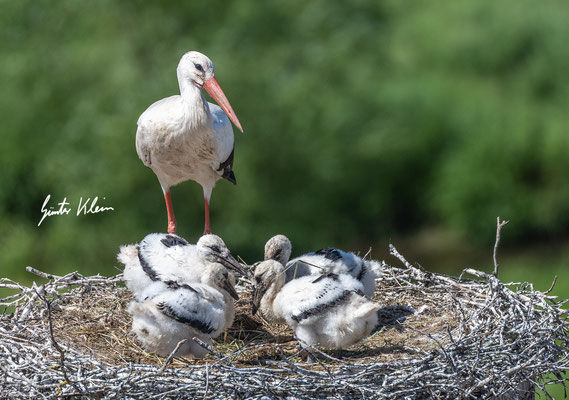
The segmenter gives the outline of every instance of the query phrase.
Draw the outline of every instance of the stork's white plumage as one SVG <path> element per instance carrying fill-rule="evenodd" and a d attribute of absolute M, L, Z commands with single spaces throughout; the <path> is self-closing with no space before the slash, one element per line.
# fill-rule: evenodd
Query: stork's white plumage
<path fill-rule="evenodd" d="M 123 276 L 126 285 L 136 298 L 140 299 L 144 290 L 154 281 L 174 281 L 183 283 L 202 282 L 207 278 L 205 270 L 208 263 L 220 263 L 229 270 L 241 275 L 245 273 L 241 266 L 233 257 L 222 239 L 215 235 L 205 235 L 200 238 L 196 245 L 189 244 L 186 240 L 174 234 L 154 233 L 148 235 L 137 245 L 122 246 L 116 258 L 125 265 Z"/>
<path fill-rule="evenodd" d="M 340 349 L 355 343 L 369 335 L 378 323 L 377 311 L 379 307 L 364 296 L 362 283 L 350 276 L 343 274 L 311 275 L 298 278 L 285 284 L 284 266 L 275 260 L 267 260 L 258 264 L 255 269 L 255 291 L 253 301 L 253 313 L 259 310 L 268 321 L 285 322 L 296 332 L 297 337 L 308 344 Z"/>
<path fill-rule="evenodd" d="M 202 186 L 205 200 L 205 219 L 204 234 L 211 233 L 209 214 L 209 204 L 212 190 L 217 180 L 224 178 L 235 184 L 236 180 L 232 169 L 234 152 L 234 138 L 230 120 L 242 131 L 242 127 L 225 95 L 214 77 L 214 66 L 209 58 L 197 51 L 190 51 L 181 58 L 177 70 L 180 94 L 160 100 L 151 105 L 139 118 L 136 136 L 136 147 L 140 160 L 154 171 L 164 192 L 168 217 L 168 233 L 176 233 L 176 221 L 171 200 L 170 187 L 187 180 L 194 180 Z M 201 90 L 202 86 L 220 106 L 207 102 Z"/>
<path fill-rule="evenodd" d="M 133 316 L 132 329 L 145 348 L 161 356 L 169 355 L 175 348 L 180 341 L 186 339 L 185 343 L 179 348 L 175 355 L 185 355 L 190 354 L 197 358 L 203 357 L 208 351 L 191 339 L 196 336 L 207 343 L 211 343 L 211 339 L 217 337 L 232 324 L 234 316 L 234 307 L 232 298 L 239 299 L 233 287 L 232 275 L 228 273 L 222 265 L 211 262 L 206 269 L 204 283 L 198 283 L 186 284 L 174 281 L 154 281 L 142 292 L 142 301 L 132 301 L 128 309 Z"/>
<path fill-rule="evenodd" d="M 276 235 L 267 241 L 265 248 L 265 260 L 272 259 L 279 261 L 281 264 L 286 265 L 286 282 L 308 275 L 332 273 L 340 275 L 347 274 L 352 276 L 362 283 L 364 287 L 363 291 L 369 299 L 373 296 L 376 286 L 376 279 L 380 279 L 382 272 L 382 265 L 378 261 L 372 260 L 366 260 L 352 253 L 332 248 L 326 248 L 313 252 L 308 253 L 289 261 L 289 259 L 292 247 L 289 239 L 283 235 Z"/>

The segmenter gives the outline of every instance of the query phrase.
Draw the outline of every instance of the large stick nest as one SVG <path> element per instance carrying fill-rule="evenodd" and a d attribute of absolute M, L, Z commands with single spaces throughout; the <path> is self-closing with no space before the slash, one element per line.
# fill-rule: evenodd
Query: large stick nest
<path fill-rule="evenodd" d="M 555 296 L 534 290 L 531 284 L 505 283 L 491 275 L 471 269 L 465 270 L 460 278 L 429 272 L 411 265 L 391 245 L 391 253 L 403 263 L 402 268 L 386 265 L 373 299 L 383 307 L 379 310 L 380 323 L 373 336 L 343 351 L 328 351 L 300 345 L 286 326 L 268 324 L 258 317 L 250 317 L 250 287 L 241 281 L 241 299 L 236 306 L 236 318 L 232 328 L 209 348 L 210 354 L 202 360 L 169 357 L 164 359 L 146 352 L 129 332 L 131 320 L 126 310 L 131 297 L 121 282 L 122 275 L 111 277 L 95 276 L 85 277 L 76 272 L 63 276 L 52 276 L 27 267 L 29 271 L 48 279 L 44 284 L 26 287 L 8 279 L 0 279 L 0 288 L 14 289 L 18 293 L 0 300 L 5 309 L 0 319 L 0 398 L 127 398 L 245 398 L 267 396 L 271 398 L 327 398 L 438 398 L 531 397 L 535 386 L 546 389 L 542 379 L 545 374 L 553 374 L 553 381 L 563 382 L 564 370 L 569 369 L 569 315 Z"/>

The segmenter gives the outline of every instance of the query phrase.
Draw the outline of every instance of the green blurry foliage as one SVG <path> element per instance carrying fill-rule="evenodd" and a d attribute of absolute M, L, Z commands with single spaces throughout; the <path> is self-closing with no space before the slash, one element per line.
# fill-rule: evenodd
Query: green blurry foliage
<path fill-rule="evenodd" d="M 139 161 L 133 144 L 138 116 L 154 101 L 178 92 L 175 69 L 183 52 L 194 49 L 207 54 L 216 64 L 216 75 L 245 129 L 245 134 L 236 132 L 236 187 L 220 181 L 212 195 L 212 225 L 234 252 L 251 262 L 261 257 L 264 241 L 272 234 L 285 233 L 292 238 L 295 253 L 324 246 L 367 247 L 386 237 L 413 232 L 427 225 L 460 231 L 469 239 L 487 246 L 493 235 L 496 215 L 515 221 L 505 240 L 522 242 L 540 236 L 566 235 L 569 216 L 569 168 L 567 127 L 569 52 L 565 51 L 569 30 L 569 3 L 558 1 L 537 4 L 529 1 L 444 1 L 414 2 L 361 0 L 348 2 L 313 1 L 165 2 L 0 0 L 0 133 L 0 267 L 9 275 L 29 265 L 55 272 L 74 270 L 111 272 L 118 246 L 166 228 L 165 206 L 157 178 Z M 203 200 L 200 186 L 190 181 L 171 190 L 181 235 L 194 242 L 203 229 Z M 80 197 L 106 197 L 100 204 L 113 206 L 116 211 L 95 215 L 50 217 L 39 228 L 40 208 L 47 194 L 52 194 L 52 205 L 66 197 L 75 207 Z"/>

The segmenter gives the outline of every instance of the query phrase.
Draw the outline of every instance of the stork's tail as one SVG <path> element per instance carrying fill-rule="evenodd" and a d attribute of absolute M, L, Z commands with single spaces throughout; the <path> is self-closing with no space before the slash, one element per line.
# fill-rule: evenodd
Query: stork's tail
<path fill-rule="evenodd" d="M 368 266 L 369 268 L 375 276 L 375 279 L 380 279 L 382 276 L 384 263 L 382 260 L 381 262 L 374 260 L 369 260 L 368 262 Z"/>
<path fill-rule="evenodd" d="M 117 255 L 117 260 L 121 263 L 126 266 L 130 264 L 137 263 L 138 261 L 138 245 L 126 245 L 120 247 L 120 251 Z"/>

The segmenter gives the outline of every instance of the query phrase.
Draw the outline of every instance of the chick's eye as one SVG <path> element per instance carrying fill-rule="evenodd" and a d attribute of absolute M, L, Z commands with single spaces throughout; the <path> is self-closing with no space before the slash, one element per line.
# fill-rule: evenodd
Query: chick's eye
<path fill-rule="evenodd" d="M 220 253 L 220 251 L 219 247 L 214 245 L 215 246 L 210 246 L 210 249 L 215 252 L 218 253 Z"/>
<path fill-rule="evenodd" d="M 194 63 L 196 69 L 201 72 L 204 72 L 202 65 L 197 63 Z"/>

